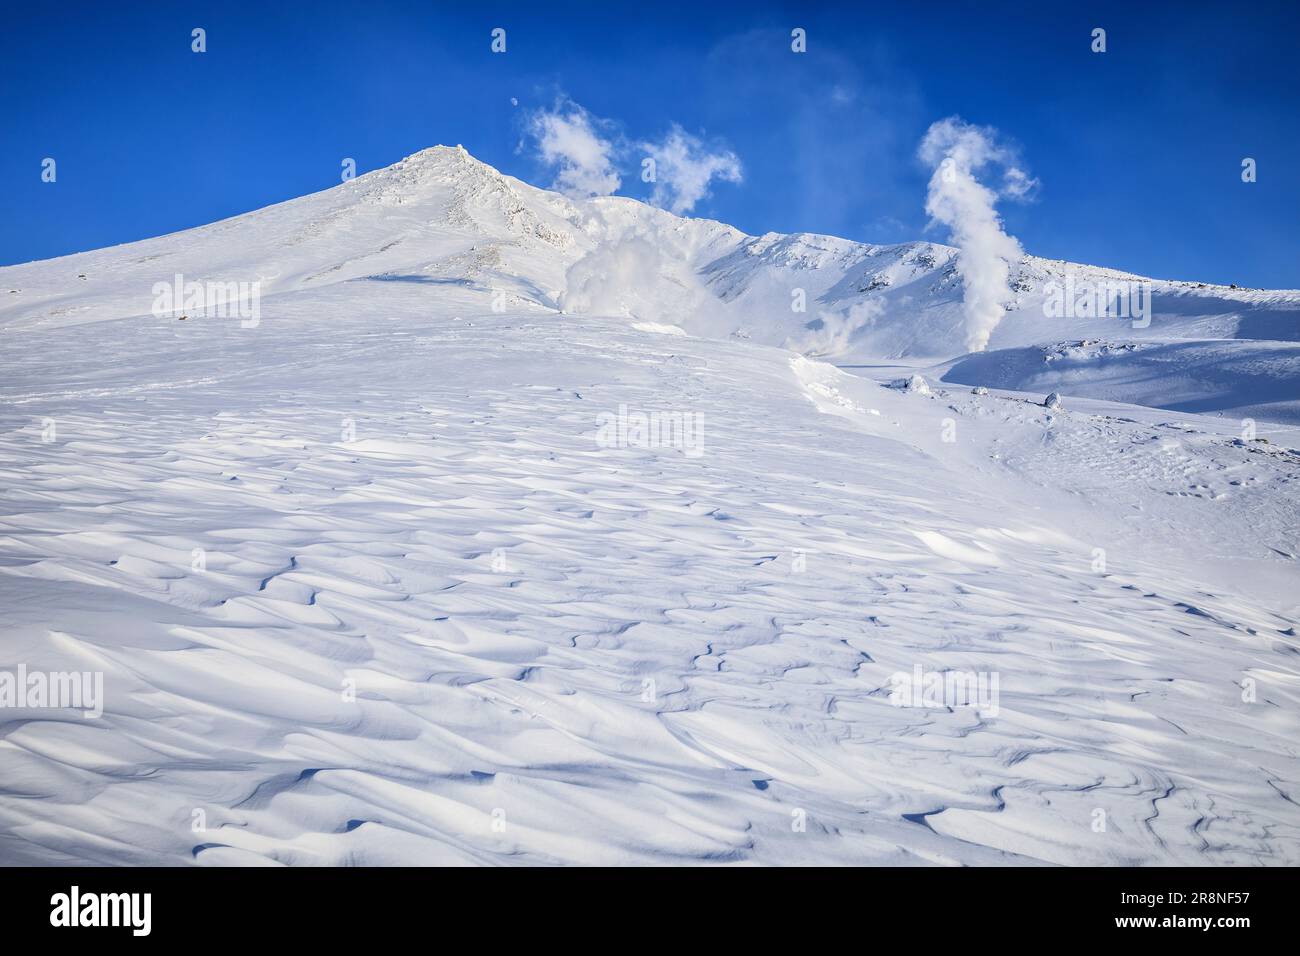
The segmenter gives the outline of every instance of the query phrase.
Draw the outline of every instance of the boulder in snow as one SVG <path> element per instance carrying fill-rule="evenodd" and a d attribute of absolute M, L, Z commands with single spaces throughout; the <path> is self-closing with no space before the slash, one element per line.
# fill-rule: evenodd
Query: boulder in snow
<path fill-rule="evenodd" d="M 924 377 L 918 374 L 914 374 L 907 378 L 895 381 L 892 387 L 909 392 L 926 395 L 931 394 L 930 388 Z"/>

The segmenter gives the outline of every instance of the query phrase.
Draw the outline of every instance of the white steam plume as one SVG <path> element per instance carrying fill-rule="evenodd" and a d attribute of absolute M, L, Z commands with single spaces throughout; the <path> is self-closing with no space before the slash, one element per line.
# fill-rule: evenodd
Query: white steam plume
<path fill-rule="evenodd" d="M 854 303 L 844 312 L 819 311 L 817 319 L 807 324 L 803 334 L 786 338 L 783 347 L 797 351 L 804 355 L 817 358 L 841 356 L 850 347 L 852 338 L 863 330 L 872 328 L 885 311 L 885 303 L 879 299 L 865 299 Z"/>
<path fill-rule="evenodd" d="M 642 142 L 641 147 L 656 163 L 656 179 L 650 202 L 677 215 L 684 215 L 692 211 L 697 203 L 708 196 L 710 184 L 714 179 L 739 184 L 743 177 L 741 162 L 735 153 L 728 149 L 709 150 L 701 139 L 688 133 L 677 124 L 673 124 L 669 134 L 659 143 Z"/>
<path fill-rule="evenodd" d="M 609 195 L 619 188 L 621 180 L 613 165 L 614 142 L 599 133 L 601 122 L 576 103 L 563 100 L 552 110 L 540 110 L 531 117 L 529 131 L 537 143 L 538 155 L 543 162 L 558 169 L 553 186 L 567 195 L 580 198 Z"/>
<path fill-rule="evenodd" d="M 963 309 L 967 327 L 966 347 L 971 351 L 983 351 L 1005 311 L 1004 304 L 1012 295 L 1008 282 L 1011 266 L 1024 255 L 1018 240 L 1006 233 L 995 207 L 999 193 L 980 183 L 975 174 L 992 165 L 1001 167 L 1003 176 L 1002 195 L 1023 199 L 1038 184 L 1018 166 L 1014 152 L 998 143 L 995 130 L 973 126 L 954 116 L 931 124 L 919 148 L 920 159 L 934 169 L 928 188 L 926 211 L 933 219 L 948 226 L 959 251 L 957 263 L 964 285 Z"/>
<path fill-rule="evenodd" d="M 689 325 L 715 298 L 702 286 L 690 265 L 654 227 L 646 223 L 623 229 L 600 222 L 601 241 L 567 270 L 564 289 L 559 298 L 560 308 L 569 313 L 621 316 L 681 327 Z"/>

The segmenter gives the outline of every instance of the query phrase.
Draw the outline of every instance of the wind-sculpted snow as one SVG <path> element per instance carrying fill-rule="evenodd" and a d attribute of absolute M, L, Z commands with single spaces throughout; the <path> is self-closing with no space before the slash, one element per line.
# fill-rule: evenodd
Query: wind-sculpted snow
<path fill-rule="evenodd" d="M 625 319 L 489 312 L 463 287 L 358 281 L 271 299 L 256 330 L 225 321 L 130 320 L 9 336 L 0 427 L 0 667 L 104 672 L 104 716 L 49 710 L 0 710 L 0 859 L 7 863 L 381 864 L 404 863 L 1300 863 L 1295 570 L 1297 458 L 1281 440 L 1247 449 L 1185 417 L 1143 421 L 1113 407 L 1056 414 L 1008 396 L 894 391 L 778 349 L 633 330 Z M 997 675 L 996 711 L 891 703 L 894 676 L 919 669 Z M 625 414 L 696 413 L 703 423 L 700 454 L 640 440 L 597 442 L 598 420 Z"/>

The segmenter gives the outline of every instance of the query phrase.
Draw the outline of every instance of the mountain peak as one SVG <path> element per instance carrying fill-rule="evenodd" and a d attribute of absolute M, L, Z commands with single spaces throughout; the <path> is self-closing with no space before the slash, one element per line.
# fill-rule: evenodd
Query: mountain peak
<path fill-rule="evenodd" d="M 494 167 L 476 158 L 461 145 L 450 146 L 439 144 L 418 151 L 383 169 L 406 169 L 415 170 L 428 168 L 442 170 L 475 169 L 501 175 Z"/>
<path fill-rule="evenodd" d="M 462 197 L 489 192 L 501 193 L 510 190 L 506 178 L 492 166 L 474 157 L 462 146 L 437 145 L 415 152 L 394 163 L 359 176 L 353 181 L 367 199 L 389 205 L 420 201 L 447 192 Z"/>
<path fill-rule="evenodd" d="M 474 157 L 460 144 L 453 146 L 438 144 L 415 152 L 409 155 L 399 162 L 418 162 L 428 160 L 448 159 L 454 161 L 469 160 L 478 163 L 482 163 Z"/>

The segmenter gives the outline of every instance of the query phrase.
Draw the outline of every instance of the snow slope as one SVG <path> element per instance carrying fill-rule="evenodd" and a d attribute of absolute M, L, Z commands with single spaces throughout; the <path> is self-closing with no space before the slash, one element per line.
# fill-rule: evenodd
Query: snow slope
<path fill-rule="evenodd" d="M 931 370 L 945 381 L 1030 391 L 1051 391 L 1175 410 L 1218 414 L 1238 418 L 1300 425 L 1300 397 L 1295 384 L 1300 381 L 1300 343 L 1211 339 L 1207 340 L 1114 342 L 1103 340 L 1087 340 L 1008 349 L 973 354 Z"/>
<path fill-rule="evenodd" d="M 5 346 L 0 401 L 0 669 L 102 671 L 107 695 L 102 718 L 56 709 L 0 710 L 0 863 L 340 864 L 489 863 L 1293 864 L 1300 862 L 1297 526 L 1300 434 L 1272 424 L 1243 441 L 1236 422 L 1077 398 L 1051 413 L 1025 395 L 934 384 L 930 394 L 890 389 L 780 346 L 800 327 L 757 303 L 790 300 L 779 271 L 802 274 L 819 298 L 868 261 L 889 260 L 901 282 L 918 250 L 870 255 L 824 240 L 838 266 L 798 252 L 821 237 L 767 241 L 614 198 L 578 204 L 498 175 L 457 150 L 435 150 L 331 191 L 174 236 L 1 271 Z M 264 281 L 260 323 L 149 315 L 151 284 L 173 275 Z M 997 708 L 895 706 L 890 679 L 916 669 L 998 676 Z M 700 416 L 697 447 L 600 440 L 609 416 L 655 412 Z M 1274 309 L 1265 293 L 1217 294 L 1249 319 Z M 945 307 L 939 292 L 917 322 L 941 331 Z M 881 333 L 907 345 L 903 319 L 884 316 Z"/>

